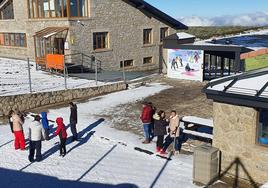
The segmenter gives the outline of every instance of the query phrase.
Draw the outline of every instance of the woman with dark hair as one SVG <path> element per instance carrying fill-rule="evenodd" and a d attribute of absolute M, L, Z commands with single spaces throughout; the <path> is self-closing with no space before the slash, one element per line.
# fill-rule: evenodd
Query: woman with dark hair
<path fill-rule="evenodd" d="M 158 113 L 154 114 L 153 119 L 154 117 L 154 135 L 157 136 L 156 149 L 157 152 L 160 152 L 163 147 L 164 136 L 167 134 L 166 128 L 169 124 L 167 120 L 165 119 L 166 117 L 165 112 L 161 110 Z"/>

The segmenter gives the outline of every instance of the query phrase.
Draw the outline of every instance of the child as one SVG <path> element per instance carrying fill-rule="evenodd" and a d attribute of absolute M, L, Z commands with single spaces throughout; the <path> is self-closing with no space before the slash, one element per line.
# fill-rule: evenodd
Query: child
<path fill-rule="evenodd" d="M 66 154 L 66 146 L 67 134 L 65 126 L 63 122 L 63 118 L 62 117 L 58 117 L 56 120 L 57 125 L 57 129 L 55 133 L 54 134 L 55 136 L 59 135 L 60 141 L 60 156 L 64 157 Z"/>
<path fill-rule="evenodd" d="M 41 123 L 42 121 L 42 125 L 45 132 L 44 137 L 45 140 L 49 140 L 49 123 L 47 117 L 47 113 L 45 112 L 41 112 L 42 119 Z"/>

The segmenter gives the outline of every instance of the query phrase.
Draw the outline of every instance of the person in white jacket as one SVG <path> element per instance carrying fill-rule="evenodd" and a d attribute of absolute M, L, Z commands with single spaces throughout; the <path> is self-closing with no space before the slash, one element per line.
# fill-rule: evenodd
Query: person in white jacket
<path fill-rule="evenodd" d="M 42 126 L 41 121 L 40 123 L 41 117 L 38 115 L 37 114 L 34 118 L 34 121 L 30 124 L 29 129 L 29 142 L 30 140 L 29 149 L 29 160 L 30 162 L 34 162 L 35 160 L 38 162 L 42 160 L 41 148 L 42 144 L 42 140 L 45 136 L 45 131 Z M 36 158 L 34 161 L 34 156 L 36 150 Z"/>

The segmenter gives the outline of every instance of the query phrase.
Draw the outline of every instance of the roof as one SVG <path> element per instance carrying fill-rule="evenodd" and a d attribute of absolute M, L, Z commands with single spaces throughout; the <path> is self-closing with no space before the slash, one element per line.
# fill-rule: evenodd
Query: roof
<path fill-rule="evenodd" d="M 147 1 L 141 0 L 122 0 L 125 2 L 146 13 L 149 13 L 150 15 L 151 16 L 166 24 L 175 29 L 188 29 L 188 27 L 182 23 L 175 19 L 158 9 L 146 2 Z"/>
<path fill-rule="evenodd" d="M 62 32 L 69 29 L 67 28 L 69 27 L 48 27 L 44 29 L 37 32 L 36 32 L 34 36 L 48 38 L 51 36 L 56 35 L 58 33 Z"/>
<path fill-rule="evenodd" d="M 259 108 L 268 108 L 268 68 L 257 70 L 245 73 L 216 80 L 212 81 L 205 86 L 202 91 L 207 94 L 207 98 L 212 99 L 215 101 L 240 105 Z"/>

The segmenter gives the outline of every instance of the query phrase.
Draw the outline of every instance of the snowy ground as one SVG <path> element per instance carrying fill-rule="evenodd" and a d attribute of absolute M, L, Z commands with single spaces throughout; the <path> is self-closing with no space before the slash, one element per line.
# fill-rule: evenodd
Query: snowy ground
<path fill-rule="evenodd" d="M 29 87 L 28 68 L 27 61 L 2 58 L 0 58 L 0 96 L 22 94 L 30 92 Z M 36 71 L 35 66 L 33 62 L 31 62 L 31 68 L 32 86 L 33 92 L 40 92 L 49 91 L 62 90 L 65 88 L 64 83 L 64 77 L 50 74 L 43 71 Z M 68 89 L 86 87 L 95 86 L 95 81 L 91 80 L 71 78 L 67 78 L 67 85 Z M 99 85 L 104 83 L 98 82 Z"/>
<path fill-rule="evenodd" d="M 40 188 L 47 187 L 65 187 L 69 188 L 82 187 L 139 187 L 144 188 L 153 187 L 180 188 L 195 187 L 192 183 L 192 156 L 180 155 L 177 157 L 173 157 L 171 161 L 164 160 L 156 156 L 152 156 L 133 150 L 135 146 L 154 151 L 155 144 L 150 144 L 145 146 L 141 144 L 141 140 L 135 135 L 128 132 L 124 132 L 111 128 L 113 122 L 99 119 L 100 116 L 120 105 L 137 101 L 168 88 L 169 86 L 157 84 L 153 84 L 148 87 L 144 86 L 139 88 L 119 92 L 111 94 L 82 103 L 78 104 L 78 111 L 79 117 L 78 128 L 79 136 L 82 138 L 77 142 L 72 143 L 68 142 L 67 147 L 68 154 L 64 158 L 60 158 L 57 148 L 58 138 L 54 138 L 49 141 L 44 141 L 42 151 L 44 155 L 44 160 L 39 163 L 29 163 L 27 159 L 28 151 L 14 151 L 12 137 L 8 125 L 0 126 L 0 171 L 1 187 L 36 187 Z M 66 124 L 69 116 L 69 107 L 53 110 L 49 110 L 48 117 L 53 120 L 59 116 L 63 116 Z M 25 133 L 27 125 L 31 120 L 27 119 L 25 125 Z M 68 135 L 71 135 L 69 128 Z M 103 137 L 108 138 L 109 140 L 101 138 Z M 120 186 L 118 184 L 125 184 Z"/>

